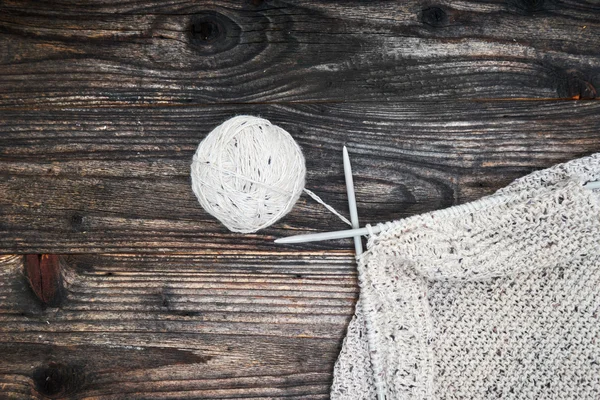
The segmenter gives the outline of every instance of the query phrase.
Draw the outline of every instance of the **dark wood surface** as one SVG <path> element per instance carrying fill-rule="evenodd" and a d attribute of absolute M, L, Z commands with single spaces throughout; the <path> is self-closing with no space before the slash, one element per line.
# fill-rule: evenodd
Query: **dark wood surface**
<path fill-rule="evenodd" d="M 287 129 L 303 148 L 307 162 L 307 186 L 340 211 L 347 210 L 340 147 L 347 144 L 353 161 L 359 214 L 363 223 L 384 222 L 477 199 L 532 171 L 600 151 L 600 5 L 595 1 L 524 0 L 443 2 L 409 1 L 79 1 L 34 1 L 0 0 L 0 255 L 0 374 L 0 398 L 158 398 L 327 398 L 334 365 L 358 292 L 351 240 L 276 247 L 271 240 L 284 235 L 345 228 L 344 224 L 310 199 L 302 197 L 290 215 L 258 234 L 240 235 L 229 232 L 200 208 L 190 188 L 189 165 L 196 146 L 215 125 L 236 114 L 258 114 Z"/>
<path fill-rule="evenodd" d="M 326 398 L 340 341 L 357 295 L 355 266 L 352 256 L 346 252 L 281 253 L 277 254 L 227 252 L 227 254 L 177 255 L 81 255 L 61 257 L 64 288 L 68 294 L 58 307 L 42 307 L 22 274 L 22 257 L 12 256 L 0 257 L 0 299 L 0 389 L 17 398 L 41 397 L 144 398 L 244 398 L 253 397 Z"/>

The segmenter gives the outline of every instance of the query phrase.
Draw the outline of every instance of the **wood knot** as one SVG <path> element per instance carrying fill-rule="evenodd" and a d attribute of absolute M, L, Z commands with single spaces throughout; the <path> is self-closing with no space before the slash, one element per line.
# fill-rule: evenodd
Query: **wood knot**
<path fill-rule="evenodd" d="M 562 98 L 568 98 L 576 100 L 587 99 L 593 99 L 597 98 L 597 91 L 595 85 L 599 84 L 600 79 L 596 79 L 584 76 L 584 74 L 576 70 L 567 70 L 559 79 L 559 83 L 557 89 L 558 96 Z"/>
<path fill-rule="evenodd" d="M 551 0 L 507 0 L 507 5 L 509 10 L 516 13 L 523 15 L 528 15 L 530 16 L 550 9 L 552 5 Z"/>
<path fill-rule="evenodd" d="M 203 21 L 198 21 L 192 24 L 192 36 L 197 40 L 204 42 L 211 42 L 220 36 L 222 30 L 222 26 L 214 21 L 208 20 L 201 20 Z"/>
<path fill-rule="evenodd" d="M 447 25 L 449 20 L 447 13 L 442 8 L 435 6 L 423 9 L 421 13 L 421 23 L 434 27 L 438 27 Z"/>
<path fill-rule="evenodd" d="M 75 393 L 80 390 L 85 383 L 85 377 L 80 367 L 64 365 L 59 363 L 51 362 L 47 365 L 41 366 L 34 370 L 32 377 L 37 391 L 43 395 L 52 398 L 58 398 L 67 396 Z"/>
<path fill-rule="evenodd" d="M 70 216 L 70 225 L 72 230 L 78 232 L 84 231 L 84 218 L 81 214 L 76 213 Z"/>
<path fill-rule="evenodd" d="M 31 254 L 25 256 L 24 265 L 24 274 L 28 282 L 30 287 L 43 306 L 56 307 L 60 306 L 63 302 L 65 295 L 59 257 L 51 254 Z"/>
<path fill-rule="evenodd" d="M 225 15 L 216 12 L 208 11 L 191 16 L 189 31 L 189 38 L 190 42 L 195 49 L 205 54 L 211 54 L 225 51 L 231 49 L 239 43 L 241 29 L 235 22 Z"/>

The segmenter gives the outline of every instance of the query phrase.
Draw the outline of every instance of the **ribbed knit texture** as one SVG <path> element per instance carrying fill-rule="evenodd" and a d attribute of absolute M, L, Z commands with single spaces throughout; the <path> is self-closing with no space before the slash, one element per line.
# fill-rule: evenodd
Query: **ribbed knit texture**
<path fill-rule="evenodd" d="M 495 194 L 478 201 L 394 222 L 382 233 L 370 238 L 367 251 L 359 261 L 360 297 L 336 366 L 331 394 L 332 399 L 485 399 L 600 399 L 600 192 L 583 189 L 584 182 L 600 180 L 600 153 L 525 176 Z"/>

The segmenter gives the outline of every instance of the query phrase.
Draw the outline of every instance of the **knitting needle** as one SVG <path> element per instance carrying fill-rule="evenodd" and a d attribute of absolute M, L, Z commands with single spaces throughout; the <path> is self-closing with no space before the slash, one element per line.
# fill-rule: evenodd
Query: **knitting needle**
<path fill-rule="evenodd" d="M 366 228 L 352 229 L 333 232 L 327 232 L 312 234 L 307 234 L 291 236 L 274 240 L 276 244 L 293 244 L 317 241 L 340 239 L 353 237 L 359 235 L 377 234 L 381 232 L 378 226 L 372 226 L 370 231 Z M 600 189 L 600 181 L 593 181 L 584 185 L 585 189 L 593 190 Z"/>
<path fill-rule="evenodd" d="M 593 190 L 596 189 L 600 189 L 600 181 L 592 181 L 594 182 L 589 182 L 583 186 L 587 189 Z"/>
<path fill-rule="evenodd" d="M 309 234 L 298 235 L 281 238 L 275 240 L 275 243 L 282 244 L 291 244 L 338 239 L 349 238 L 359 236 L 367 235 L 371 233 L 376 234 L 381 232 L 378 226 L 371 226 L 371 232 L 366 228 L 351 229 L 347 230 Z"/>
<path fill-rule="evenodd" d="M 356 203 L 354 186 L 351 165 L 348 153 L 346 146 L 343 146 L 343 161 L 345 180 L 346 184 L 349 208 L 351 225 L 353 229 L 359 228 L 359 222 Z M 357 257 L 362 254 L 363 250 L 361 236 L 354 236 L 355 253 Z"/>

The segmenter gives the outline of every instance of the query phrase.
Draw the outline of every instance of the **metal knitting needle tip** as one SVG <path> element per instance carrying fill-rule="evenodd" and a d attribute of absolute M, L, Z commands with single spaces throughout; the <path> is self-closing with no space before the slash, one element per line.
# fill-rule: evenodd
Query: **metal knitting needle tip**
<path fill-rule="evenodd" d="M 359 228 L 359 222 L 356 203 L 352 172 L 351 165 L 348 153 L 346 146 L 343 146 L 343 161 L 345 180 L 346 184 L 349 208 L 350 216 L 350 220 L 353 228 L 355 229 Z M 354 241 L 356 256 L 362 255 L 363 251 L 361 236 L 354 236 Z"/>

